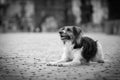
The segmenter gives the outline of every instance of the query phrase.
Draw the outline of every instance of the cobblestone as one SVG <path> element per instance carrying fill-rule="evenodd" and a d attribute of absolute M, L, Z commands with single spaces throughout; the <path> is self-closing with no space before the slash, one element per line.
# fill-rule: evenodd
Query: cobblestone
<path fill-rule="evenodd" d="M 88 66 L 84 65 L 79 66 L 75 67 L 60 67 L 46 66 L 44 63 L 47 61 L 53 61 L 59 59 L 61 59 L 60 58 L 62 51 L 62 43 L 59 38 L 59 35 L 56 33 L 8 33 L 4 34 L 0 34 L 0 80 L 120 80 L 120 36 L 100 34 L 98 33 L 94 33 L 84 34 L 91 37 L 97 40 L 103 45 L 103 49 L 105 56 L 105 60 L 107 61 L 103 64 L 93 63 Z"/>

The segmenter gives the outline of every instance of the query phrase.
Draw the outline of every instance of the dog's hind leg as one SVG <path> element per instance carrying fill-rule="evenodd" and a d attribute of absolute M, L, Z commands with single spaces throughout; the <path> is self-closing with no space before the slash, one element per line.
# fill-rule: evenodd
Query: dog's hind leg
<path fill-rule="evenodd" d="M 93 62 L 104 63 L 104 59 L 102 46 L 98 41 L 97 44 L 97 52 L 95 58 L 92 59 Z"/>

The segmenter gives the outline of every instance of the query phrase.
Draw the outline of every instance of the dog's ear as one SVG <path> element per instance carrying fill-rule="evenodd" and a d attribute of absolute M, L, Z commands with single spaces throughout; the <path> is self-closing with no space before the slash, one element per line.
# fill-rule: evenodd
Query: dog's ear
<path fill-rule="evenodd" d="M 76 26 L 74 26 L 73 29 L 73 33 L 77 36 L 81 34 L 82 32 L 81 28 Z"/>
<path fill-rule="evenodd" d="M 75 43 L 80 44 L 81 42 L 82 31 L 80 27 L 74 26 L 73 28 L 73 32 L 75 36 L 75 41 L 74 39 Z"/>

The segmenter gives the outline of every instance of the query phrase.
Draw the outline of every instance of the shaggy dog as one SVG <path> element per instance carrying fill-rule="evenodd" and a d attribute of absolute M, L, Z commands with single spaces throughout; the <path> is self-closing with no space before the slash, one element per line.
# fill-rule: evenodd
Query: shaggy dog
<path fill-rule="evenodd" d="M 59 67 L 64 66 L 77 66 L 81 64 L 89 64 L 90 61 L 94 62 L 103 63 L 104 63 L 103 56 L 102 48 L 101 44 L 97 41 L 95 41 L 92 39 L 88 37 L 86 37 L 82 35 L 82 31 L 80 27 L 74 26 L 66 26 L 62 28 L 61 28 L 59 32 L 61 39 L 62 40 L 64 45 L 63 54 L 60 60 L 53 62 L 48 63 L 47 65 L 50 66 L 61 66 Z"/>

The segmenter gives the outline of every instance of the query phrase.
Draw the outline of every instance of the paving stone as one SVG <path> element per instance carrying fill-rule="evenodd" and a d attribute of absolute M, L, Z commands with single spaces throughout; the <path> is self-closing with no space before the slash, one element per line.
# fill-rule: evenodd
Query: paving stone
<path fill-rule="evenodd" d="M 16 34 L 11 33 L 7 34 L 0 34 L 0 80 L 120 80 L 120 48 L 120 37 L 118 36 L 113 36 L 102 34 L 97 34 L 99 33 L 93 34 L 84 34 L 91 37 L 94 39 L 99 41 L 103 46 L 103 51 L 105 55 L 106 62 L 104 64 L 92 63 L 89 66 L 83 65 L 75 67 L 60 67 L 50 66 L 46 66 L 45 62 L 53 61 L 59 59 L 60 59 L 61 54 L 63 45 L 59 38 L 58 34 L 56 33 L 44 33 L 38 34 L 30 33 L 32 34 L 26 33 L 18 33 Z"/>

